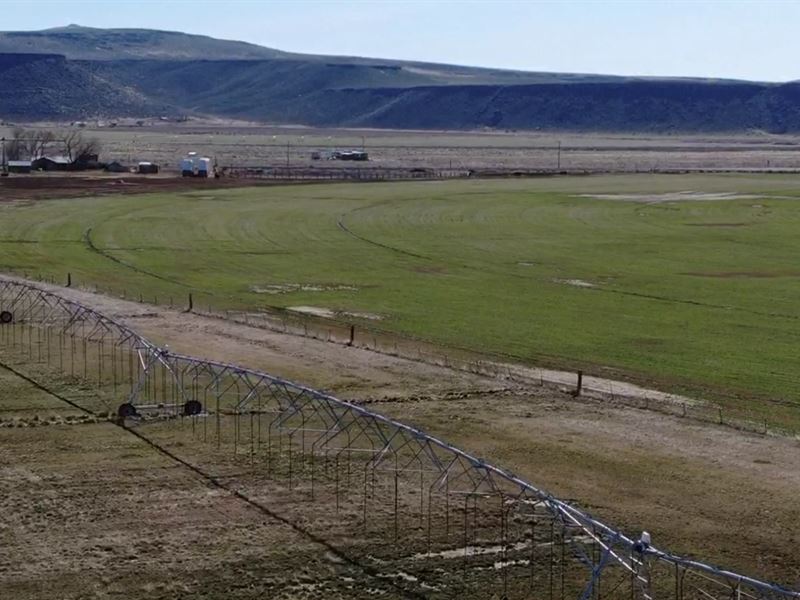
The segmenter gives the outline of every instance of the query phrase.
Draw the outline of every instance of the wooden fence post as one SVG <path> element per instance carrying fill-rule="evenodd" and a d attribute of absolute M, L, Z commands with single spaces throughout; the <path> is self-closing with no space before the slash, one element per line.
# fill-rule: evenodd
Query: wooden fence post
<path fill-rule="evenodd" d="M 578 371 L 577 376 L 577 385 L 575 393 L 575 396 L 578 397 L 581 395 L 583 382 L 583 373 L 582 371 Z"/>

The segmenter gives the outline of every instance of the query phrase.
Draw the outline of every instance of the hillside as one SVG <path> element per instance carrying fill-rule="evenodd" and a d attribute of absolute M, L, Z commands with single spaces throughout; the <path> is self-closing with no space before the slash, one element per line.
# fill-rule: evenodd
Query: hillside
<path fill-rule="evenodd" d="M 259 46 L 173 32 L 122 29 L 102 30 L 70 26 L 38 32 L 0 32 L 0 118 L 18 120 L 189 114 L 238 118 L 281 124 L 407 128 L 466 129 L 485 128 L 589 131 L 704 132 L 763 130 L 778 133 L 800 131 L 800 85 L 698 79 L 642 78 L 512 71 L 401 61 L 293 54 Z"/>
<path fill-rule="evenodd" d="M 151 100 L 144 92 L 101 77 L 82 66 L 67 60 L 63 56 L 42 54 L 0 54 L 0 118 L 15 121 L 43 118 L 54 119 L 70 119 L 75 117 L 105 114 L 117 114 L 121 116 L 134 116 L 142 114 L 155 114 L 176 112 L 171 106 Z"/>
<path fill-rule="evenodd" d="M 242 42 L 221 40 L 203 36 L 175 32 L 135 29 L 99 29 L 70 25 L 66 27 L 35 31 L 0 32 L 0 53 L 26 53 L 59 54 L 71 59 L 104 60 L 135 58 L 201 59 L 211 57 L 230 59 L 253 59 L 274 58 L 286 54 L 276 50 Z"/>

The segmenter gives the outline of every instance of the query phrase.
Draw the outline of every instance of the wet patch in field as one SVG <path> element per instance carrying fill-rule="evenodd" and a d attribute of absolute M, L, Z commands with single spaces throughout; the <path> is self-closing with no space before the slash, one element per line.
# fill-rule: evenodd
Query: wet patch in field
<path fill-rule="evenodd" d="M 324 284 L 304 284 L 290 283 L 288 284 L 277 284 L 251 285 L 249 289 L 252 292 L 260 294 L 268 294 L 272 295 L 285 294 L 297 292 L 315 292 L 350 291 L 358 291 L 358 287 L 350 285 L 332 284 L 334 285 Z"/>
<path fill-rule="evenodd" d="M 727 192 L 717 193 L 686 191 L 676 192 L 657 194 L 581 194 L 575 197 L 602 200 L 616 200 L 620 201 L 654 203 L 689 201 L 718 201 L 744 199 L 755 199 L 761 197 L 756 195 Z"/>
<path fill-rule="evenodd" d="M 329 308 L 309 306 L 295 306 L 291 307 L 287 307 L 287 310 L 310 315 L 326 318 L 348 317 L 369 320 L 384 320 L 383 316 L 378 314 L 356 311 L 337 311 Z"/>
<path fill-rule="evenodd" d="M 584 280 L 578 279 L 554 279 L 553 282 L 576 287 L 587 288 L 593 288 L 597 286 L 590 282 Z"/>
<path fill-rule="evenodd" d="M 679 274 L 696 277 L 713 278 L 720 278 L 724 279 L 729 278 L 758 279 L 789 277 L 795 277 L 800 276 L 800 272 L 796 271 L 775 272 L 761 271 L 722 271 L 718 272 L 685 272 Z"/>

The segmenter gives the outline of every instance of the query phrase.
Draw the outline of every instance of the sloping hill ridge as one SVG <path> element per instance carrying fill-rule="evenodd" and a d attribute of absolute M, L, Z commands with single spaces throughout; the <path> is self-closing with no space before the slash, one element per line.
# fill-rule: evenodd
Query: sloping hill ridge
<path fill-rule="evenodd" d="M 220 40 L 213 38 L 176 32 L 136 29 L 100 29 L 70 25 L 66 27 L 35 31 L 0 32 L 0 53 L 30 53 L 59 54 L 71 59 L 108 60 L 134 58 L 202 59 L 211 56 L 224 59 L 254 59 L 273 58 L 289 54 L 277 50 L 237 41 Z"/>
<path fill-rule="evenodd" d="M 135 116 L 143 114 L 159 114 L 176 112 L 175 108 L 167 104 L 155 102 L 140 91 L 106 79 L 58 55 L 36 54 L 0 54 L 0 117 L 14 121 L 43 118 L 63 119 L 102 114 L 114 114 L 122 116 Z"/>
<path fill-rule="evenodd" d="M 476 128 L 646 132 L 726 132 L 760 130 L 778 133 L 800 131 L 800 83 L 779 84 L 695 79 L 640 78 L 509 71 L 387 60 L 291 54 L 257 46 L 177 33 L 136 30 L 101 30 L 70 27 L 40 32 L 0 33 L 0 51 L 12 49 L 15 53 L 0 54 L 0 117 L 11 120 L 191 114 L 236 118 L 281 124 L 429 129 L 472 129 Z M 36 47 L 39 54 L 18 52 L 39 36 L 44 41 Z M 57 54 L 42 54 L 43 49 L 59 50 Z"/>

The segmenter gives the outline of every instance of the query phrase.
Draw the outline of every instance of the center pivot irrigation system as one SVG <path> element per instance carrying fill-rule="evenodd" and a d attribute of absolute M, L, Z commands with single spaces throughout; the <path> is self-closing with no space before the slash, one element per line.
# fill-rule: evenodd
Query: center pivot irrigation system
<path fill-rule="evenodd" d="M 21 281 L 0 278 L 0 352 L 4 361 L 17 360 L 28 376 L 63 382 L 64 390 L 76 390 L 76 403 L 97 413 L 103 410 L 147 438 L 189 456 L 186 460 L 219 465 L 223 460 L 250 467 L 237 493 L 243 493 L 268 480 L 258 492 L 274 510 L 311 528 L 320 521 L 320 531 L 313 532 L 349 555 L 372 564 L 380 581 L 393 583 L 395 596 L 433 598 L 534 598 L 538 600 L 622 598 L 647 600 L 665 598 L 679 600 L 800 598 L 799 592 L 665 552 L 652 545 L 646 532 L 633 538 L 502 469 L 493 466 L 419 430 L 331 396 L 258 371 L 173 353 L 148 341 L 129 328 L 85 306 Z"/>

